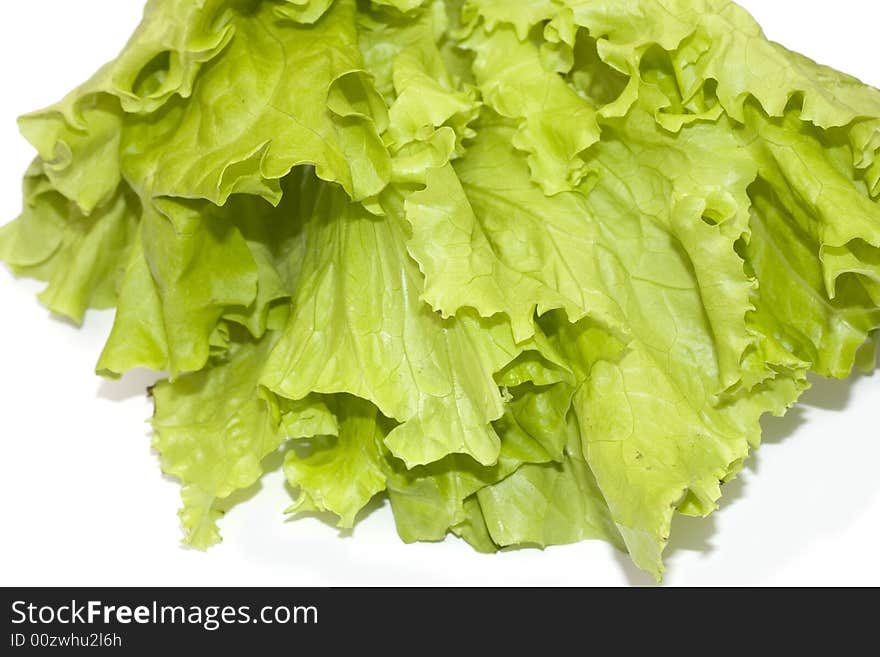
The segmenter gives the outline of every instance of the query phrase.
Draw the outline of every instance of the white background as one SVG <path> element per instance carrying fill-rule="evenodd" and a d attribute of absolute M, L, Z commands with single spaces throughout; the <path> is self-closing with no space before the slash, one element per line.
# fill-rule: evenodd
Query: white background
<path fill-rule="evenodd" d="M 313 518 L 285 522 L 282 511 L 290 501 L 279 472 L 267 476 L 260 490 L 229 513 L 221 525 L 226 541 L 205 554 L 179 547 L 178 484 L 161 475 L 145 422 L 152 410 L 142 388 L 153 379 L 146 373 L 134 373 L 118 383 L 107 383 L 90 374 L 112 321 L 111 313 L 91 313 L 82 331 L 51 317 L 33 298 L 40 284 L 15 278 L 0 268 L 0 585 L 584 585 L 649 584 L 650 580 L 631 566 L 626 558 L 600 542 L 481 556 L 459 541 L 407 546 L 398 541 L 388 506 L 376 509 L 347 536 Z M 843 383 L 819 382 L 787 419 L 766 421 L 766 442 L 738 481 L 727 486 L 721 510 L 709 520 L 676 519 L 667 556 L 667 585 L 880 585 L 880 439 L 880 374 Z M 33 152 L 16 131 L 15 116 L 54 102 L 118 52 L 139 20 L 142 0 L 42 0 L 38 2 L 3 2 L 0 11 L 0 222 L 13 218 L 20 208 L 20 178 Z M 880 11 L 874 0 L 751 0 L 745 3 L 773 39 L 880 87 L 877 33 Z"/>

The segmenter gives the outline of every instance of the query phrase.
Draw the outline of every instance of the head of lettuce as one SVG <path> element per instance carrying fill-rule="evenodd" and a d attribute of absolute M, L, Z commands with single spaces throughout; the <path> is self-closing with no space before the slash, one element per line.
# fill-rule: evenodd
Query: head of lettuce
<path fill-rule="evenodd" d="M 482 551 L 601 538 L 629 552 L 636 565 L 659 578 L 673 514 L 708 515 L 759 439 L 762 414 L 783 414 L 807 386 L 806 373 L 845 378 L 855 366 L 872 367 L 880 310 L 880 92 L 767 40 L 747 12 L 726 0 L 546 0 L 516 4 L 497 0 L 149 0 L 142 23 L 122 53 L 59 103 L 19 120 L 39 155 L 25 175 L 23 214 L 0 230 L 0 257 L 17 273 L 49 282 L 40 299 L 53 311 L 79 322 L 88 308 L 116 307 L 116 322 L 96 369 L 108 377 L 142 366 L 170 374 L 155 390 L 154 440 L 165 471 L 182 480 L 184 540 L 202 549 L 216 542 L 225 499 L 261 478 L 266 456 L 283 450 L 285 474 L 296 493 L 290 511 L 329 510 L 348 528 L 374 495 L 387 495 L 404 541 L 440 540 L 452 532 Z"/>

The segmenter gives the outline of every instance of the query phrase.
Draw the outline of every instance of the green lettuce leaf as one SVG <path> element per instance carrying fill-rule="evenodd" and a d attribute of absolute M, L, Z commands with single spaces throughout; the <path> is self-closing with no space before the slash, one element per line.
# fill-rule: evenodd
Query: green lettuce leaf
<path fill-rule="evenodd" d="M 231 345 L 227 358 L 200 372 L 182 377 L 173 382 L 162 381 L 153 388 L 156 410 L 153 420 L 154 432 L 153 446 L 160 452 L 163 471 L 178 478 L 185 484 L 183 517 L 187 533 L 186 542 L 203 549 L 220 539 L 214 525 L 218 516 L 217 501 L 254 484 L 263 474 L 262 460 L 280 446 L 284 438 L 280 430 L 278 412 L 257 383 L 264 360 L 278 337 L 270 334 L 259 342 L 245 341 Z"/>
<path fill-rule="evenodd" d="M 492 464 L 498 457 L 500 441 L 489 423 L 503 415 L 503 397 L 492 375 L 518 354 L 509 327 L 500 320 L 480 320 L 469 315 L 443 321 L 420 301 L 421 275 L 406 251 L 403 221 L 392 216 L 375 217 L 338 190 L 323 185 L 317 188 L 314 209 L 305 229 L 307 233 L 299 285 L 293 299 L 293 312 L 279 343 L 268 360 L 261 382 L 278 395 L 296 400 L 313 393 L 348 393 L 372 401 L 385 416 L 402 423 L 384 439 L 393 453 L 411 465 L 431 463 L 453 453 L 469 454 L 482 464 Z"/>
<path fill-rule="evenodd" d="M 191 96 L 172 103 L 161 112 L 128 123 L 122 146 L 124 175 L 151 196 L 200 197 L 222 205 L 234 193 L 258 194 L 277 204 L 281 194 L 279 182 L 296 164 L 314 164 L 319 178 L 340 183 L 356 200 L 374 196 L 384 188 L 389 176 L 388 154 L 379 137 L 385 119 L 385 107 L 366 75 L 357 42 L 354 0 L 337 0 L 315 25 L 297 25 L 276 16 L 277 3 L 260 2 L 254 10 L 232 16 L 236 36 L 196 82 Z"/>
<path fill-rule="evenodd" d="M 357 397 L 338 395 L 328 400 L 327 408 L 336 420 L 337 426 L 331 428 L 332 434 L 317 427 L 312 427 L 307 445 L 295 445 L 286 454 L 284 469 L 288 482 L 299 490 L 299 495 L 287 512 L 318 511 L 330 511 L 339 517 L 338 527 L 351 528 L 359 511 L 377 494 L 385 490 L 387 462 L 383 441 L 388 432 L 388 422 L 380 417 L 375 406 Z"/>

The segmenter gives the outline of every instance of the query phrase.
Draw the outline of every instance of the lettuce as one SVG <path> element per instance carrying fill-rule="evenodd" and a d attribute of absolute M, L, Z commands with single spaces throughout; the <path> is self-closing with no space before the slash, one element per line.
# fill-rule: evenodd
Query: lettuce
<path fill-rule="evenodd" d="M 807 373 L 844 379 L 857 365 L 872 369 L 880 319 L 880 92 L 769 41 L 746 11 L 726 0 L 544 0 L 520 4 L 486 0 L 149 0 L 141 24 L 120 56 L 56 105 L 21 118 L 20 127 L 39 155 L 25 175 L 23 214 L 0 230 L 0 257 L 18 274 L 47 281 L 41 300 L 53 311 L 80 323 L 87 309 L 116 307 L 116 321 L 96 369 L 111 378 L 139 366 L 169 373 L 155 388 L 154 442 L 164 471 L 182 481 L 184 541 L 203 549 L 220 540 L 218 522 L 231 495 L 256 483 L 279 451 L 294 498 L 288 512 L 329 511 L 347 528 L 375 495 L 388 496 L 403 541 L 435 541 L 454 533 L 482 551 L 603 539 L 628 552 L 637 566 L 660 579 L 673 513 L 708 516 L 761 437 L 760 417 L 784 414 L 808 386 Z"/>

